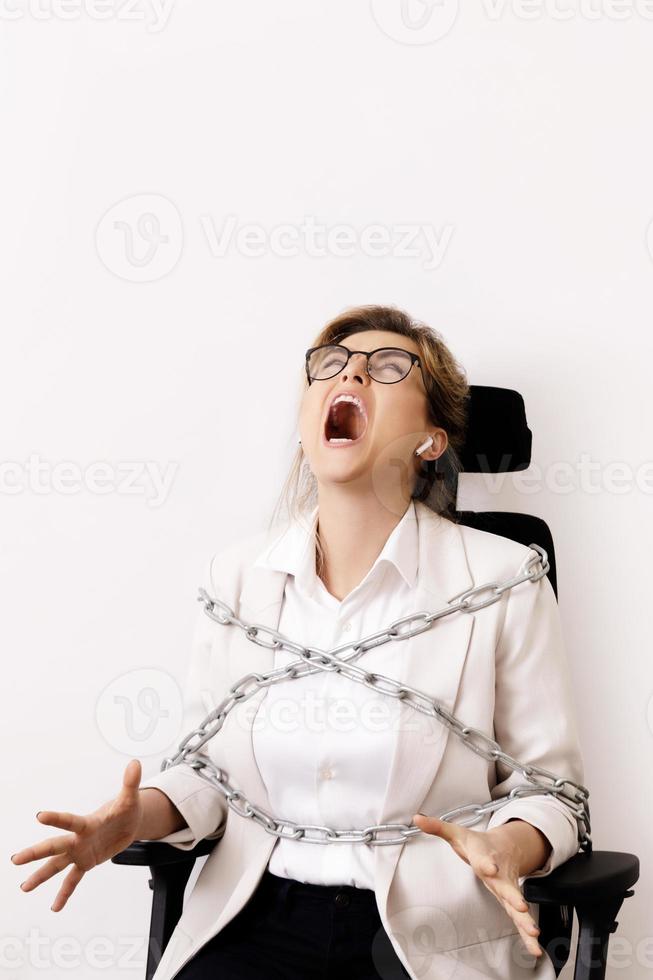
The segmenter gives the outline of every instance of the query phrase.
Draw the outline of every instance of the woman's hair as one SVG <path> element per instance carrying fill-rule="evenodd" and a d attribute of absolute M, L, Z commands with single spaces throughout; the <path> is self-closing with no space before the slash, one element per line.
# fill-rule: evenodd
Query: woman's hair
<path fill-rule="evenodd" d="M 442 338 L 434 329 L 414 319 L 397 307 L 380 305 L 363 305 L 349 308 L 327 323 L 309 346 L 316 347 L 325 344 L 343 342 L 349 335 L 370 330 L 388 331 L 412 339 L 418 347 L 428 394 L 428 419 L 430 424 L 445 429 L 449 442 L 444 453 L 435 461 L 421 460 L 421 471 L 417 476 L 411 495 L 411 499 L 424 501 L 431 509 L 454 522 L 458 520 L 455 496 L 456 478 L 462 468 L 459 454 L 464 444 L 468 414 L 469 385 L 464 370 L 457 362 Z M 301 522 L 317 504 L 317 483 L 304 456 L 302 447 L 298 446 L 287 477 L 272 515 L 271 525 L 282 515 L 284 504 L 288 516 Z M 309 384 L 303 367 L 300 399 Z M 323 560 L 320 544 L 316 540 L 319 564 Z"/>

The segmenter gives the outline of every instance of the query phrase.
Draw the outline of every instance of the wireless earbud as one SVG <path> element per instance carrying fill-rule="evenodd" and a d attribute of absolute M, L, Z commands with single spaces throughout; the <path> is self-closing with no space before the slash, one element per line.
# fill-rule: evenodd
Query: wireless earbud
<path fill-rule="evenodd" d="M 415 455 L 419 455 L 433 443 L 433 438 L 428 436 L 428 439 L 418 447 L 415 451 Z"/>

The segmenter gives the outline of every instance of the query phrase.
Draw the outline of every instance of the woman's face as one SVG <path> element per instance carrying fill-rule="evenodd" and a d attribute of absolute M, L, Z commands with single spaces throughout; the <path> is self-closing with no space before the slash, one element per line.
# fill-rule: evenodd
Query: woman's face
<path fill-rule="evenodd" d="M 404 380 L 389 384 L 374 381 L 367 372 L 367 360 L 363 354 L 354 354 L 340 372 L 327 380 L 314 380 L 304 393 L 300 409 L 299 428 L 303 451 L 319 484 L 356 482 L 365 487 L 371 485 L 386 496 L 400 488 L 403 501 L 409 500 L 414 476 L 419 467 L 419 458 L 413 454 L 429 434 L 433 436 L 433 444 L 421 454 L 421 459 L 435 459 L 445 450 L 448 441 L 445 430 L 434 426 L 428 419 L 427 396 L 419 366 L 415 363 Z M 347 336 L 340 344 L 350 350 L 371 351 L 381 347 L 397 347 L 419 355 L 418 346 L 407 337 L 387 331 L 365 331 Z M 352 404 L 341 403 L 339 409 L 329 409 L 335 396 L 344 393 L 356 396 L 362 404 L 363 414 Z"/>

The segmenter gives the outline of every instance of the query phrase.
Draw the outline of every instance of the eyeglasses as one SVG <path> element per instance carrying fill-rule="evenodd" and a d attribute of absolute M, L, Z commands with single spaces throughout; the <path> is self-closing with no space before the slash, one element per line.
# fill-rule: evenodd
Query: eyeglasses
<path fill-rule="evenodd" d="M 313 380 L 328 380 L 342 371 L 353 354 L 364 354 L 367 359 L 367 372 L 372 379 L 380 383 L 389 384 L 397 383 L 407 377 L 415 363 L 419 365 L 426 391 L 428 391 L 420 359 L 418 355 L 400 348 L 388 347 L 379 348 L 372 351 L 351 351 L 343 345 L 324 345 L 307 350 L 305 357 L 305 366 L 309 387 Z"/>

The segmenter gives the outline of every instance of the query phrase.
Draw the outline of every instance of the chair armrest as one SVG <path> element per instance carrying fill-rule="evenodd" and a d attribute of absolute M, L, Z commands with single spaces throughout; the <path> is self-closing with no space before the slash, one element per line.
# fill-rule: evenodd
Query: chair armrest
<path fill-rule="evenodd" d="M 634 854 L 609 851 L 593 851 L 589 853 L 580 852 L 545 876 L 526 878 L 523 883 L 523 891 L 526 901 L 541 904 L 558 904 L 571 905 L 600 902 L 610 897 L 624 896 L 628 889 L 639 879 L 639 860 Z"/>
<path fill-rule="evenodd" d="M 189 850 L 183 850 L 171 844 L 154 841 L 135 841 L 128 847 L 111 858 L 112 863 L 120 865 L 147 866 L 151 868 L 179 864 L 190 861 L 192 863 L 197 858 L 210 854 L 215 846 L 219 843 L 219 839 L 203 839 L 193 848 Z"/>
<path fill-rule="evenodd" d="M 135 841 L 128 847 L 111 858 L 112 863 L 119 865 L 148 866 L 151 873 L 149 886 L 153 893 L 152 908 L 146 970 L 146 980 L 152 980 L 158 964 L 182 913 L 185 889 L 190 878 L 196 858 L 208 855 L 219 842 L 219 838 L 203 838 L 193 849 L 182 849 L 172 844 L 159 841 Z"/>

